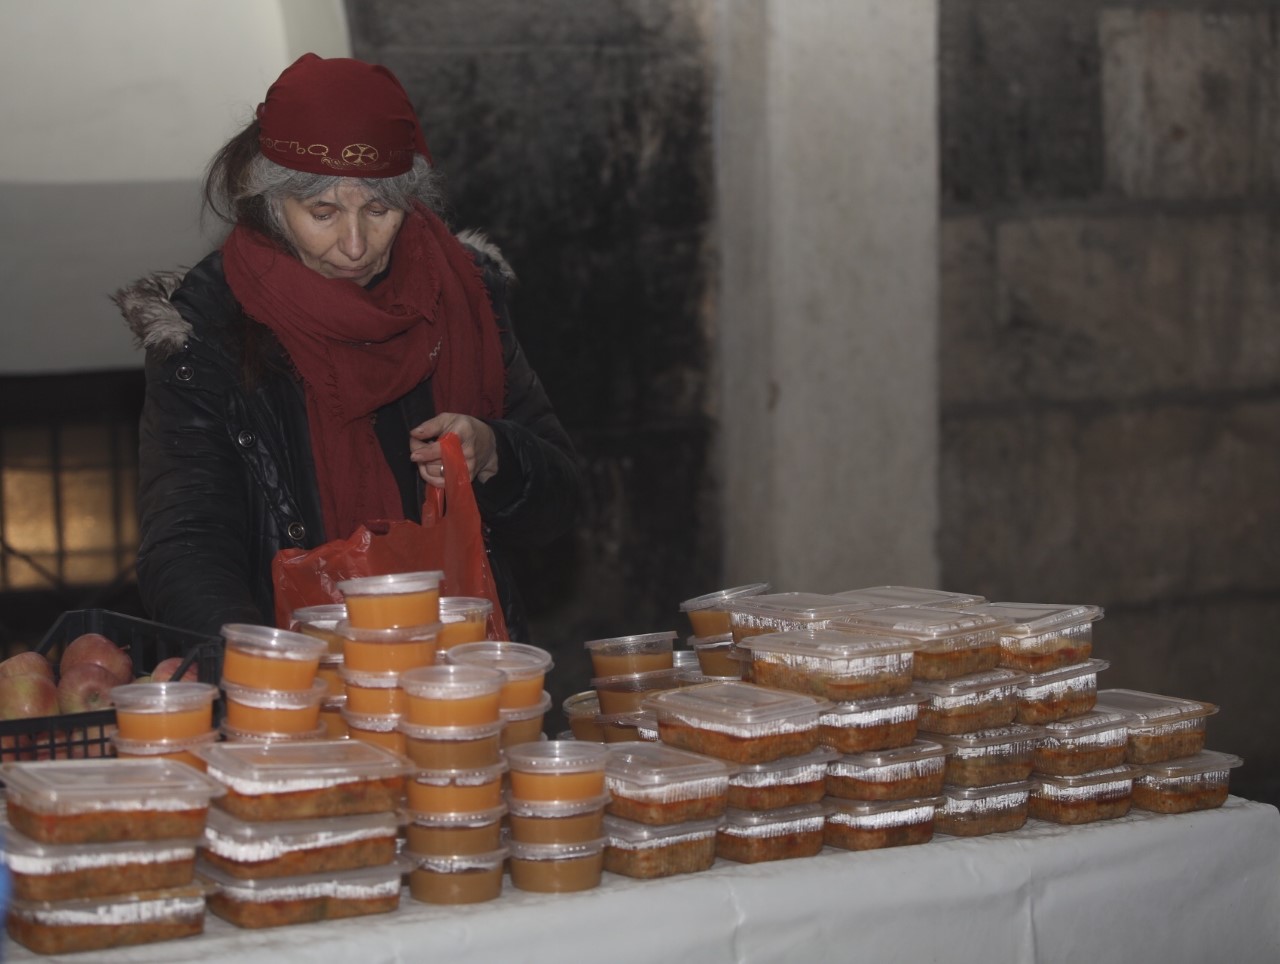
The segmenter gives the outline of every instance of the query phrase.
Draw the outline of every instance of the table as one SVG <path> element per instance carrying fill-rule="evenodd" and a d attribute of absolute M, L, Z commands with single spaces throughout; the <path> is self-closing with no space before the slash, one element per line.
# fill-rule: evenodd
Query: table
<path fill-rule="evenodd" d="M 40 957 L 9 940 L 8 959 L 109 964 L 179 964 L 183 962 L 395 964 L 402 962 L 546 962 L 576 964 L 766 962 L 939 961 L 947 964 L 1035 962 L 1123 962 L 1273 964 L 1280 960 L 1280 815 L 1276 808 L 1232 797 L 1220 810 L 1164 816 L 1138 811 L 1118 820 L 1069 828 L 1032 820 L 1018 832 L 968 839 L 939 836 L 926 845 L 857 853 L 828 849 L 815 858 L 751 865 L 722 861 L 700 874 L 642 882 L 607 874 L 601 888 L 580 894 L 538 895 L 507 888 L 496 902 L 453 908 L 425 905 L 405 897 L 394 914 L 254 931 L 240 930 L 209 914 L 205 934 L 190 939 L 61 957 Z"/>

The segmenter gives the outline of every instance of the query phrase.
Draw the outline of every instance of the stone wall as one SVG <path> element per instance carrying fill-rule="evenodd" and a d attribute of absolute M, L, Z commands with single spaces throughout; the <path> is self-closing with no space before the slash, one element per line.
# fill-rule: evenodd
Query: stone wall
<path fill-rule="evenodd" d="M 1099 603 L 1108 613 L 1096 629 L 1096 655 L 1112 661 L 1100 684 L 1206 700 L 1223 707 L 1209 725 L 1209 745 L 1246 758 L 1232 778 L 1236 793 L 1280 801 L 1280 703 L 1274 693 L 1280 658 L 1280 155 L 1280 12 L 1269 2 L 1062 0 L 941 0 L 942 306 L 941 310 L 942 526 L 940 547 L 945 585 L 1000 599 Z"/>

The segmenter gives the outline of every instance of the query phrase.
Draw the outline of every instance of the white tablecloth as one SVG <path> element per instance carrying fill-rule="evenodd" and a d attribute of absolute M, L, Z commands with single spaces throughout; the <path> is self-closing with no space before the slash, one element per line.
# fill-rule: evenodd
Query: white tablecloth
<path fill-rule="evenodd" d="M 763 962 L 886 961 L 1004 964 L 1009 962 L 1277 964 L 1280 960 L 1280 813 L 1272 807 L 1231 797 L 1221 809 L 1175 816 L 1135 811 L 1120 820 L 1071 828 L 1033 821 L 1016 833 L 965 839 L 938 836 L 925 845 L 856 853 L 828 849 L 813 858 L 745 866 L 721 860 L 706 873 L 643 882 L 606 874 L 601 888 L 580 894 L 538 895 L 507 888 L 494 903 L 451 908 L 421 904 L 404 895 L 399 911 L 390 914 L 256 931 L 238 929 L 209 914 L 204 935 L 184 940 L 61 957 L 39 957 L 9 940 L 8 960 L 178 964 L 182 962 L 396 964 L 403 962 L 539 962 L 579 964 Z"/>

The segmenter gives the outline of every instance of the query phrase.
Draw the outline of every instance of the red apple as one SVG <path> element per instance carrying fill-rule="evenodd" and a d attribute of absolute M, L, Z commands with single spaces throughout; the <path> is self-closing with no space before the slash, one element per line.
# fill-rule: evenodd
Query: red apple
<path fill-rule="evenodd" d="M 55 715 L 58 711 L 58 690 L 52 680 L 42 675 L 28 674 L 26 675 L 0 677 L 0 719 L 6 720 Z"/>
<path fill-rule="evenodd" d="M 120 685 L 115 677 L 98 663 L 81 662 L 63 671 L 57 689 L 58 705 L 62 713 L 76 713 L 106 708 L 113 705 L 110 693 L 115 686 Z"/>
<path fill-rule="evenodd" d="M 69 669 L 83 663 L 95 664 L 106 670 L 119 685 L 131 682 L 133 678 L 133 665 L 130 656 L 104 635 L 93 633 L 86 633 L 75 638 L 64 648 L 59 667 L 60 673 L 64 678 Z"/>
<path fill-rule="evenodd" d="M 185 657 L 171 657 L 160 662 L 151 672 L 152 680 L 156 682 L 168 682 L 172 680 L 174 674 L 178 669 Z M 194 682 L 198 681 L 198 668 L 197 661 L 193 661 L 181 678 L 181 681 L 189 681 Z"/>
<path fill-rule="evenodd" d="M 46 657 L 39 653 L 32 651 L 19 653 L 0 662 L 0 677 L 9 677 L 27 675 L 38 675 L 46 677 L 52 682 L 55 678 L 52 666 Z"/>

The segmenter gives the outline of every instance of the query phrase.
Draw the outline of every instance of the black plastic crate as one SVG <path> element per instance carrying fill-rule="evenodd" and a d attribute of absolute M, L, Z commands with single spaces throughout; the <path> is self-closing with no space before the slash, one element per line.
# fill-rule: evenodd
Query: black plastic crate
<path fill-rule="evenodd" d="M 223 644 L 221 637 L 204 635 L 146 620 L 100 609 L 66 611 L 53 625 L 36 649 L 56 667 L 64 647 L 78 636 L 87 633 L 101 633 L 131 655 L 136 676 L 147 673 L 161 661 L 173 657 L 185 658 L 174 675 L 178 679 L 192 665 L 196 665 L 199 681 L 216 685 L 220 682 Z M 116 721 L 115 709 L 110 708 L 83 713 L 0 721 L 0 761 L 115 756 L 114 747 L 110 740 Z M 220 701 L 215 704 L 215 721 L 220 715 Z"/>

